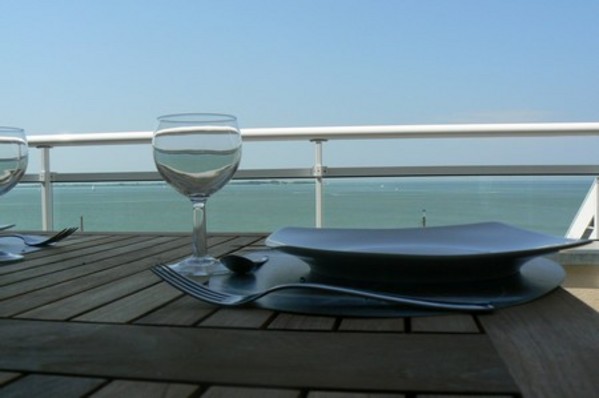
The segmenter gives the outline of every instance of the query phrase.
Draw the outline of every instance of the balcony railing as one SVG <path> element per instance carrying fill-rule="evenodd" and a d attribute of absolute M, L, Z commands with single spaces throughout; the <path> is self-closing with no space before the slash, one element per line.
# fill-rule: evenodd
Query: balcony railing
<path fill-rule="evenodd" d="M 599 162 L 587 165 L 476 165 L 454 166 L 411 166 L 393 165 L 381 167 L 327 167 L 323 159 L 324 143 L 331 140 L 418 139 L 435 138 L 552 137 L 599 136 L 599 122 L 587 123 L 533 123 L 497 124 L 414 125 L 280 128 L 264 128 L 242 129 L 243 141 L 308 141 L 314 143 L 314 160 L 312 164 L 304 168 L 243 169 L 236 172 L 235 179 L 258 179 L 309 178 L 315 180 L 315 226 L 322 227 L 323 211 L 323 180 L 327 178 L 350 177 L 437 176 L 591 175 L 599 177 Z M 39 182 L 41 186 L 42 227 L 47 230 L 53 229 L 53 184 L 59 182 L 147 181 L 161 181 L 158 172 L 126 172 L 62 173 L 53 172 L 51 166 L 52 149 L 58 147 L 75 147 L 109 145 L 149 145 L 152 137 L 152 131 L 73 134 L 33 135 L 28 137 L 30 147 L 40 148 L 40 175 L 27 174 L 24 178 L 24 182 Z M 599 213 L 597 197 L 598 184 L 594 183 L 568 232 L 568 236 L 579 237 L 587 233 Z M 591 237 L 597 237 L 594 230 Z"/>

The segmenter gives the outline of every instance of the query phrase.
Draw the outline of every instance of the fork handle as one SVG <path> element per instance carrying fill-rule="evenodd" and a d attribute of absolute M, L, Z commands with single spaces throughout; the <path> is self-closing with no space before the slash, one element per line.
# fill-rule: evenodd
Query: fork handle
<path fill-rule="evenodd" d="M 291 289 L 307 289 L 344 294 L 393 303 L 433 309 L 474 312 L 490 312 L 495 309 L 494 305 L 489 302 L 471 303 L 433 300 L 382 293 L 358 289 L 329 285 L 313 283 L 292 283 L 290 284 L 284 284 L 272 287 L 265 294 L 278 290 Z"/>

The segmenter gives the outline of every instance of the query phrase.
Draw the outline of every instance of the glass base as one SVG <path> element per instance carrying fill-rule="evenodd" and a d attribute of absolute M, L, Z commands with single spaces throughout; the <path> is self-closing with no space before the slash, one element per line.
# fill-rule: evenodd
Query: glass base
<path fill-rule="evenodd" d="M 24 258 L 24 256 L 19 254 L 12 253 L 3 251 L 0 251 L 0 262 L 18 261 Z"/>
<path fill-rule="evenodd" d="M 177 263 L 169 265 L 169 267 L 180 274 L 188 276 L 205 276 L 226 274 L 232 272 L 224 266 L 220 261 L 215 258 L 210 256 L 198 257 L 191 256 Z"/>

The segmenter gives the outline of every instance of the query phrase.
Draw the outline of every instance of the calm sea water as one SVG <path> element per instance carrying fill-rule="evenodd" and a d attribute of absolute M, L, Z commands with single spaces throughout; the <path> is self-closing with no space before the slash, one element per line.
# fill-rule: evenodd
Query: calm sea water
<path fill-rule="evenodd" d="M 562 235 L 566 232 L 592 182 L 592 177 L 437 177 L 423 178 L 338 179 L 326 181 L 324 203 L 324 227 L 419 227 L 425 213 L 427 226 L 445 225 L 485 221 L 501 221 L 541 232 Z M 55 227 L 78 226 L 82 218 L 85 231 L 191 231 L 191 207 L 189 202 L 164 183 L 101 183 L 97 184 L 55 184 Z M 268 232 L 284 226 L 314 226 L 314 182 L 303 180 L 285 181 L 234 181 L 208 201 L 208 231 L 255 231 Z M 20 229 L 41 229 L 40 189 L 37 185 L 21 184 L 0 199 L 0 223 L 15 222 Z"/>

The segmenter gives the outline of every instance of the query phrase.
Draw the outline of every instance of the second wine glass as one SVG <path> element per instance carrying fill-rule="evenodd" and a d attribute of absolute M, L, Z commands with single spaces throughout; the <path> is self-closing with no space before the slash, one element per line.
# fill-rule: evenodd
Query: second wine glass
<path fill-rule="evenodd" d="M 152 140 L 154 159 L 157 169 L 165 181 L 179 192 L 191 200 L 193 208 L 193 229 L 192 256 L 169 266 L 182 274 L 199 276 L 210 275 L 229 272 L 218 260 L 208 254 L 207 245 L 205 204 L 208 198 L 223 187 L 233 176 L 240 163 L 242 142 L 236 118 L 229 114 L 185 113 L 162 116 L 158 118 L 159 123 Z"/>
<path fill-rule="evenodd" d="M 26 135 L 23 129 L 14 127 L 8 127 L 0 126 L 0 196 L 4 195 L 16 186 L 25 173 L 28 162 L 28 144 Z M 0 251 L 0 261 L 12 261 L 22 259 L 23 255 Z"/>

